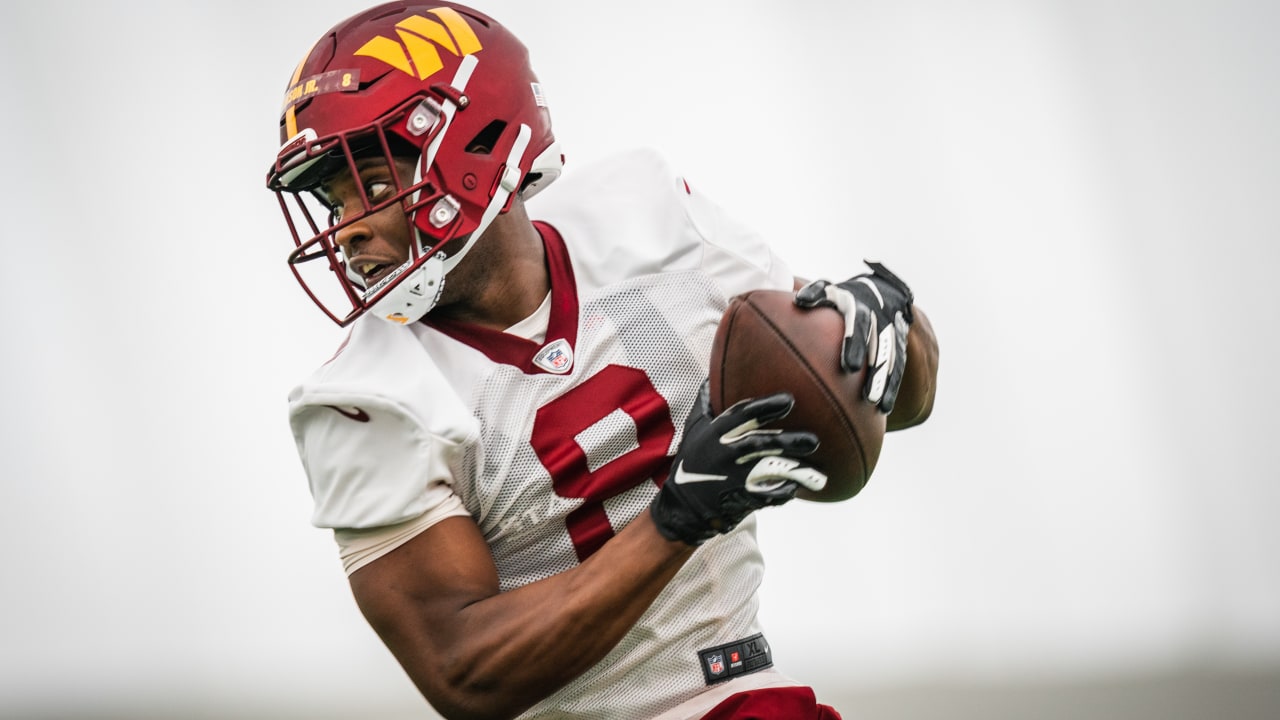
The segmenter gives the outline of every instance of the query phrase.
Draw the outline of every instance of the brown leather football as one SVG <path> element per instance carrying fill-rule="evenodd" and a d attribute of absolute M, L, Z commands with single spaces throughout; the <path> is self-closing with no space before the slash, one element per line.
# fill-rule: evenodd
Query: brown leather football
<path fill-rule="evenodd" d="M 767 427 L 812 431 L 821 441 L 815 453 L 804 460 L 829 476 L 826 487 L 818 494 L 801 489 L 798 498 L 830 502 L 848 499 L 861 490 L 874 470 L 884 439 L 887 418 L 862 397 L 862 388 L 867 370 L 846 374 L 839 363 L 845 321 L 837 310 L 826 306 L 805 310 L 795 306 L 791 291 L 757 290 L 733 298 L 716 333 L 712 349 L 709 375 L 712 411 L 717 413 L 741 400 L 786 391 L 795 396 L 795 406 L 786 417 L 771 423 Z"/>

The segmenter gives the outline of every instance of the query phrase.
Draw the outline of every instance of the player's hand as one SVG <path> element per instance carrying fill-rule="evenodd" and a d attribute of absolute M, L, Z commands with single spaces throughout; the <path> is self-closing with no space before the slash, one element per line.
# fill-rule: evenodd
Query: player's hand
<path fill-rule="evenodd" d="M 881 264 L 865 261 L 872 271 L 835 284 L 822 280 L 813 281 L 796 291 L 795 302 L 799 307 L 833 306 L 842 313 L 845 323 L 845 333 L 841 355 L 842 367 L 849 372 L 857 372 L 866 364 L 868 373 L 863 395 L 886 414 L 893 410 L 907 361 L 906 352 L 908 333 L 914 318 L 912 312 L 913 294 L 905 283 Z"/>
<path fill-rule="evenodd" d="M 814 433 L 764 428 L 764 424 L 788 415 L 795 401 L 788 392 L 740 402 L 715 417 L 711 415 L 708 385 L 705 381 L 685 426 L 685 432 L 669 476 L 651 505 L 651 513 L 659 531 L 666 538 L 697 546 L 717 534 L 729 532 L 754 510 L 765 506 L 782 504 L 792 499 L 801 486 L 817 493 L 825 486 L 827 476 L 794 458 L 810 455 L 819 445 Z"/>

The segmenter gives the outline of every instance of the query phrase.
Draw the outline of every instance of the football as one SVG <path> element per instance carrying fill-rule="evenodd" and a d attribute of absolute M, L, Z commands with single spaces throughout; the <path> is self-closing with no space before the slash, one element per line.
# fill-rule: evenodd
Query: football
<path fill-rule="evenodd" d="M 819 448 L 804 460 L 828 476 L 827 486 L 818 494 L 802 489 L 797 497 L 831 503 L 851 498 L 863 488 L 876 466 L 886 430 L 886 416 L 863 398 L 862 389 L 867 370 L 848 374 L 841 369 L 840 354 L 844 330 L 843 316 L 831 306 L 803 309 L 795 306 L 791 291 L 757 290 L 733 297 L 716 332 L 712 347 L 709 376 L 712 411 L 717 414 L 740 400 L 786 391 L 795 397 L 795 405 L 788 415 L 767 425 L 772 428 L 813 431 L 819 438 Z"/>

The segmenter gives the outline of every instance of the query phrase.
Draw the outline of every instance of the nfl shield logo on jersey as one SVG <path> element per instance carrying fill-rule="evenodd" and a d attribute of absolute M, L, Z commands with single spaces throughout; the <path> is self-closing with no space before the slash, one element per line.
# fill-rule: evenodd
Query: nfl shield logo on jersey
<path fill-rule="evenodd" d="M 558 339 L 542 348 L 533 358 L 533 363 L 544 370 L 557 374 L 565 374 L 571 370 L 573 363 L 573 355 L 571 345 L 564 339 Z"/>
<path fill-rule="evenodd" d="M 707 658 L 708 670 L 711 675 L 719 675 L 723 673 L 725 669 L 723 661 L 723 656 L 720 654 L 713 654 Z"/>

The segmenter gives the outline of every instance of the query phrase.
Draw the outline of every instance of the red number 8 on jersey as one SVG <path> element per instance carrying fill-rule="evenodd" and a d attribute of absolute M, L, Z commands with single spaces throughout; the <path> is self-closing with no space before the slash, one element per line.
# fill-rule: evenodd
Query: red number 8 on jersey
<path fill-rule="evenodd" d="M 670 464 L 667 454 L 674 435 L 674 427 L 668 404 L 643 371 L 633 368 L 611 365 L 538 410 L 531 435 L 531 446 L 551 477 L 554 490 L 559 497 L 584 499 L 584 504 L 566 516 L 566 526 L 580 562 L 600 548 L 615 532 L 601 503 L 651 478 L 664 478 Z M 634 421 L 636 446 L 593 469 L 576 437 L 619 410 Z"/>

